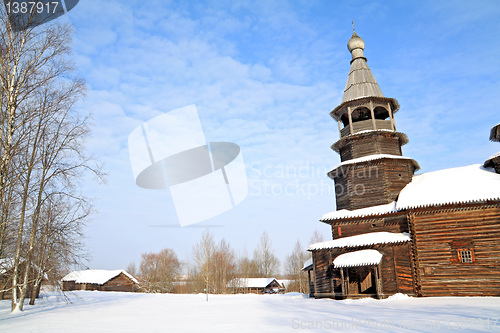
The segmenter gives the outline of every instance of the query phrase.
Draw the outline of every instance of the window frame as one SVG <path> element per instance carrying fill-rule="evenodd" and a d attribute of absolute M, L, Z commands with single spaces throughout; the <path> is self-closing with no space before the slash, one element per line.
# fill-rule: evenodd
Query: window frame
<path fill-rule="evenodd" d="M 472 248 L 462 248 L 457 250 L 456 249 L 459 263 L 464 264 L 470 264 L 475 262 L 475 258 L 474 251 Z M 462 259 L 470 257 L 470 261 L 465 261 Z M 465 256 L 462 256 L 462 252 L 466 254 Z"/>

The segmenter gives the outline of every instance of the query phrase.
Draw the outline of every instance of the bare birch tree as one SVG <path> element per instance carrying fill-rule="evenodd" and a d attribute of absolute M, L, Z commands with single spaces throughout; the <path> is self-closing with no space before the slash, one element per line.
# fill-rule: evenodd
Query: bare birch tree
<path fill-rule="evenodd" d="M 180 273 L 181 265 L 175 253 L 172 249 L 166 248 L 157 253 L 143 253 L 141 256 L 139 278 L 146 291 L 156 293 L 158 292 L 163 293 L 168 293 L 173 291 L 176 282 Z"/>
<path fill-rule="evenodd" d="M 234 251 L 230 246 L 228 242 L 222 239 L 219 244 L 214 254 L 213 266 L 213 270 L 214 292 L 220 294 L 224 294 L 228 292 L 228 283 L 236 277 L 237 262 L 236 261 L 236 255 Z"/>
<path fill-rule="evenodd" d="M 316 229 L 311 237 L 310 244 L 311 244 L 324 241 L 324 238 L 322 234 Z"/>
<path fill-rule="evenodd" d="M 237 263 L 235 251 L 231 247 L 229 243 L 223 239 L 217 245 L 213 238 L 213 234 L 206 230 L 202 235 L 201 240 L 193 248 L 193 256 L 195 264 L 194 269 L 194 279 L 197 284 L 198 293 L 205 290 L 211 293 L 215 293 L 219 294 L 228 292 L 228 285 L 229 281 L 236 277 L 237 269 Z"/>
<path fill-rule="evenodd" d="M 87 124 L 88 116 L 81 116 L 73 110 L 74 104 L 84 95 L 85 85 L 83 81 L 72 75 L 73 66 L 69 60 L 72 30 L 68 25 L 54 24 L 17 31 L 13 30 L 4 12 L 0 12 L 0 149 L 0 258 L 14 257 L 12 275 L 12 310 L 22 310 L 29 283 L 41 278 L 29 277 L 40 234 L 42 229 L 44 211 L 50 210 L 56 197 L 64 197 L 68 207 L 80 207 L 81 209 L 68 208 L 74 215 L 70 219 L 77 224 L 88 216 L 90 205 L 85 197 L 80 193 L 78 180 L 88 171 L 96 175 L 101 175 L 99 168 L 94 165 L 92 159 L 85 155 L 84 140 L 89 132 Z M 56 244 L 46 239 L 44 244 Z M 46 234 L 56 237 L 58 232 Z M 49 246 L 45 250 L 54 251 L 53 247 Z M 43 258 L 40 248 L 38 254 Z"/>
<path fill-rule="evenodd" d="M 255 260 L 249 259 L 246 254 L 239 258 L 237 272 L 238 270 L 238 276 L 241 278 L 256 278 L 260 276 L 258 264 Z"/>
<path fill-rule="evenodd" d="M 214 240 L 213 235 L 209 230 L 205 230 L 202 235 L 201 240 L 193 248 L 193 257 L 195 265 L 195 280 L 201 281 L 201 286 L 208 292 L 213 292 L 213 277 L 211 273 L 214 259 L 214 254 L 216 246 Z"/>
<path fill-rule="evenodd" d="M 294 291 L 302 293 L 308 293 L 308 285 L 307 274 L 302 271 L 303 266 L 310 256 L 307 252 L 303 250 L 302 245 L 298 239 L 291 254 L 287 256 L 284 267 L 285 273 L 288 279 L 293 280 L 287 289 L 287 291 Z"/>
<path fill-rule="evenodd" d="M 136 277 L 138 277 L 138 271 L 134 262 L 132 262 L 127 266 L 126 271 L 129 273 L 133 276 Z"/>
<path fill-rule="evenodd" d="M 62 274 L 65 269 L 74 263 L 76 258 L 82 258 L 84 254 L 82 241 L 83 237 L 82 228 L 85 221 L 91 213 L 91 207 L 84 202 L 74 200 L 65 196 L 58 195 L 47 199 L 40 214 L 36 239 L 31 262 L 35 268 L 33 271 L 34 275 L 29 282 L 33 284 L 33 288 L 29 304 L 33 305 L 38 294 L 43 280 L 56 281 Z"/>
<path fill-rule="evenodd" d="M 279 274 L 280 267 L 280 263 L 279 259 L 275 256 L 272 247 L 272 243 L 266 231 L 264 231 L 261 236 L 260 241 L 257 247 L 254 252 L 253 259 L 258 268 L 260 278 L 261 277 L 272 277 Z"/>

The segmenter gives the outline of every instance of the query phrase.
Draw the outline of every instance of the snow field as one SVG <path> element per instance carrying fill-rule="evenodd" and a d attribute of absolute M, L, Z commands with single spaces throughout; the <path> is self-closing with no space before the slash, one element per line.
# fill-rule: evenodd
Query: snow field
<path fill-rule="evenodd" d="M 452 332 L 500 332 L 500 297 L 476 297 L 411 298 L 403 295 L 396 295 L 386 300 L 365 299 L 337 301 L 329 299 L 311 299 L 296 293 L 281 295 L 209 295 L 208 303 L 204 294 L 189 295 L 125 293 L 117 292 L 78 291 L 65 294 L 67 299 L 55 293 L 46 294 L 33 306 L 25 305 L 24 312 L 10 313 L 10 301 L 0 301 L 0 332 L 302 332 Z"/>

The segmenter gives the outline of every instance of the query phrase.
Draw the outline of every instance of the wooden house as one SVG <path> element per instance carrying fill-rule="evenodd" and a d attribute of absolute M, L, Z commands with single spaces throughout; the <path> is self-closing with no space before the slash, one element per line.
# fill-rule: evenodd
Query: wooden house
<path fill-rule="evenodd" d="M 123 270 L 84 270 L 80 271 L 74 271 L 62 278 L 63 287 L 63 291 L 83 290 L 112 291 L 135 292 L 139 290 L 139 283 L 132 275 Z"/>
<path fill-rule="evenodd" d="M 12 283 L 14 263 L 14 258 L 4 258 L 0 260 L 0 299 L 10 299 L 12 296 Z M 29 274 L 27 291 L 26 296 L 31 297 L 38 298 L 39 296 L 41 284 L 47 281 L 48 279 L 47 275 L 40 271 L 39 267 L 31 263 Z M 20 271 L 24 273 L 26 266 L 26 260 L 22 259 L 20 262 Z M 34 281 L 36 276 L 40 276 L 41 280 L 40 285 L 35 285 Z M 18 282 L 19 286 L 22 282 L 22 276 L 19 276 Z"/>
<path fill-rule="evenodd" d="M 280 291 L 284 292 L 288 292 L 294 285 L 298 283 L 298 281 L 289 279 L 279 279 L 278 282 L 281 286 L 282 287 Z"/>
<path fill-rule="evenodd" d="M 402 155 L 402 146 L 409 141 L 405 134 L 397 132 L 394 114 L 400 109 L 396 99 L 384 97 L 364 57 L 364 41 L 354 32 L 347 46 L 353 56 L 342 103 L 330 113 L 339 125 L 340 139 L 331 146 L 341 156 L 341 163 L 327 174 L 335 183 L 337 210 L 324 215 L 320 221 L 331 226 L 333 240 L 309 245 L 308 250 L 312 252 L 312 261 L 305 264 L 303 269 L 309 273 L 310 296 L 318 298 L 324 297 L 339 298 L 373 297 L 382 298 L 398 293 L 421 296 L 500 296 L 500 154 L 493 155 L 482 165 L 474 165 L 414 175 L 419 166 L 415 160 Z M 492 128 L 490 140 L 500 140 L 500 124 Z"/>
<path fill-rule="evenodd" d="M 228 286 L 234 293 L 247 293 L 266 294 L 270 294 L 282 292 L 284 289 L 284 285 L 280 284 L 278 280 L 274 278 L 237 278 L 229 281 Z"/>

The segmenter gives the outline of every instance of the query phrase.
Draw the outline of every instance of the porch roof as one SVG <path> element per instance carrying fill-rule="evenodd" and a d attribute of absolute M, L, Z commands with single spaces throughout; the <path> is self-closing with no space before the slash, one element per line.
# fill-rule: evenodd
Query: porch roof
<path fill-rule="evenodd" d="M 371 249 L 367 249 L 365 250 L 361 250 L 347 253 L 340 255 L 334 259 L 333 264 L 335 268 L 350 267 L 366 266 L 371 265 L 378 265 L 382 259 L 382 255 L 379 251 Z"/>
<path fill-rule="evenodd" d="M 313 265 L 313 261 L 312 256 L 311 258 L 307 260 L 304 264 L 302 268 L 302 270 L 305 270 Z"/>

